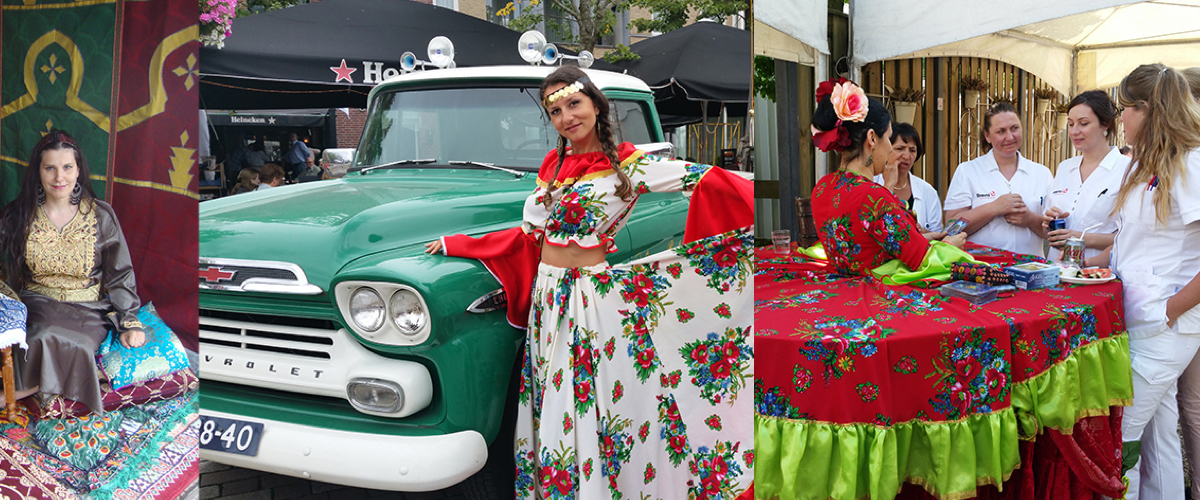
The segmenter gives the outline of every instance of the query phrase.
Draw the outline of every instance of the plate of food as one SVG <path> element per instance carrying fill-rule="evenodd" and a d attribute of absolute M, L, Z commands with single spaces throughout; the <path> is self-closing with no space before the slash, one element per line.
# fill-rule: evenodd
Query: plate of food
<path fill-rule="evenodd" d="M 1111 270 L 1106 268 L 1087 268 L 1079 270 L 1077 276 L 1071 276 L 1066 274 L 1060 275 L 1060 281 L 1067 283 L 1082 285 L 1105 283 L 1113 280 L 1116 276 L 1112 274 Z"/>

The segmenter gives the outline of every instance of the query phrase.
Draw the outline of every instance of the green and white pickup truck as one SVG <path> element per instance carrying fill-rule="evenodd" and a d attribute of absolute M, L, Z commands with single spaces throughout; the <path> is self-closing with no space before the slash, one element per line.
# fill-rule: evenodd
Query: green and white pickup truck
<path fill-rule="evenodd" d="M 199 253 L 202 459 L 332 483 L 391 490 L 422 491 L 442 489 L 464 481 L 470 497 L 512 497 L 512 421 L 516 374 L 524 333 L 507 324 L 500 285 L 478 261 L 423 254 L 423 244 L 446 234 L 482 234 L 518 225 L 526 196 L 534 190 L 537 169 L 558 138 L 539 103 L 538 84 L 555 68 L 540 66 L 497 66 L 422 71 L 397 76 L 371 90 L 368 121 L 351 168 L 344 178 L 283 187 L 204 202 L 200 208 Z M 614 263 L 663 250 L 681 242 L 688 201 L 679 193 L 641 195 L 633 218 L 618 236 Z M 663 138 L 650 88 L 634 77 L 602 71 L 588 73 L 609 98 L 621 137 L 649 151 L 672 156 Z"/>

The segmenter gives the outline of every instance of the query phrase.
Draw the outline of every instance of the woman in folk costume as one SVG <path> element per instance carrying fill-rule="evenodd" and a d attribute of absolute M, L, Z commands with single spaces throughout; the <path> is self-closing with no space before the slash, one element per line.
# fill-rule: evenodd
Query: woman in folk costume
<path fill-rule="evenodd" d="M 132 263 L 120 226 L 110 205 L 97 199 L 91 188 L 90 173 L 75 139 L 65 132 L 52 129 L 35 146 L 18 195 L 0 214 L 0 231 L 7 238 L 3 242 L 5 274 L 28 309 L 28 350 L 16 357 L 16 399 L 36 393 L 57 394 L 84 404 L 93 412 L 103 413 L 98 370 L 94 355 L 110 329 L 115 330 L 122 345 L 139 348 L 146 340 L 136 313 L 140 306 Z"/>
<path fill-rule="evenodd" d="M 509 321 L 527 326 L 516 433 L 517 498 L 571 498 L 733 498 L 749 490 L 753 464 L 751 410 L 752 340 L 751 235 L 753 190 L 750 182 L 721 169 L 648 155 L 627 143 L 615 145 L 608 100 L 581 69 L 563 66 L 545 78 L 538 93 L 559 136 L 559 149 L 548 154 L 538 174 L 538 187 L 526 200 L 522 226 L 477 238 L 455 235 L 427 244 L 428 251 L 481 259 L 509 292 Z M 692 191 L 684 245 L 628 263 L 609 265 L 604 258 L 616 250 L 614 239 L 641 193 Z"/>
<path fill-rule="evenodd" d="M 846 276 L 882 276 L 896 272 L 928 272 L 940 263 L 970 259 L 958 250 L 943 250 L 944 244 L 936 248 L 931 240 L 943 238 L 946 244 L 961 248 L 966 236 L 962 233 L 947 238 L 944 233 L 924 233 L 916 218 L 889 189 L 873 181 L 874 176 L 882 176 L 892 148 L 890 116 L 883 104 L 867 97 L 863 89 L 850 80 L 842 78 L 821 83 L 816 92 L 817 103 L 812 126 L 814 144 L 824 152 L 839 151 L 840 162 L 837 170 L 819 179 L 813 191 L 813 214 L 820 240 L 827 252 L 834 273 Z M 892 267 L 887 273 L 881 266 L 895 260 L 902 262 L 907 268 Z"/>

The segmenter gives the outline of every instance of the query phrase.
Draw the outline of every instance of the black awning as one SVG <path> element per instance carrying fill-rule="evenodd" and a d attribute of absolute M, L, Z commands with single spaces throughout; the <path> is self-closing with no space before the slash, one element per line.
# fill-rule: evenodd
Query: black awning
<path fill-rule="evenodd" d="M 208 109 L 366 108 L 368 91 L 385 78 L 399 73 L 399 62 L 404 52 L 411 51 L 420 59 L 428 59 L 427 47 L 433 36 L 448 36 L 454 45 L 456 66 L 461 67 L 491 65 L 526 64 L 516 51 L 520 34 L 503 26 L 443 8 L 408 0 L 326 0 L 236 19 L 233 23 L 232 34 L 222 49 L 203 47 L 200 54 L 201 106 Z M 608 69 L 613 66 L 598 62 L 594 67 Z"/>
<path fill-rule="evenodd" d="M 710 22 L 699 22 L 631 45 L 631 50 L 641 56 L 640 60 L 619 62 L 615 65 L 642 79 L 655 90 L 656 106 L 666 126 L 670 122 L 684 123 L 699 121 L 704 114 L 707 102 L 707 116 L 718 116 L 723 102 L 729 116 L 746 116 L 751 90 L 751 58 L 752 40 L 750 32 Z"/>
<path fill-rule="evenodd" d="M 304 127 L 308 128 L 324 126 L 329 115 L 328 110 L 316 110 L 305 112 L 249 112 L 215 111 L 211 110 L 206 112 L 208 119 L 213 126 L 279 127 Z"/>

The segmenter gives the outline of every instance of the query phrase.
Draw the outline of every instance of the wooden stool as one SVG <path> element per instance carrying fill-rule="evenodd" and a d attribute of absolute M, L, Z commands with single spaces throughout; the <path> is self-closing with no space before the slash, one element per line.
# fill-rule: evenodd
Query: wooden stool
<path fill-rule="evenodd" d="M 15 401 L 15 383 L 13 369 L 12 346 L 2 348 L 3 358 L 2 379 L 4 384 L 5 406 L 5 417 L 10 422 L 14 422 L 17 416 L 17 401 Z"/>

